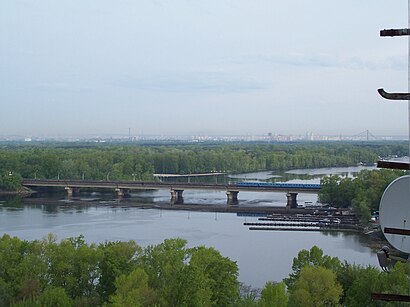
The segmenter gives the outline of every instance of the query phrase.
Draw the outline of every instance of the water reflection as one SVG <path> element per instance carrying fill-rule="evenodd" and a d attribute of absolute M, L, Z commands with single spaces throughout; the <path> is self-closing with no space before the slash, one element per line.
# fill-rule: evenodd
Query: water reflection
<path fill-rule="evenodd" d="M 22 197 L 20 196 L 5 196 L 7 197 L 3 198 L 1 203 L 0 204 L 0 208 L 1 210 L 14 211 L 19 211 L 24 210 L 24 207 L 22 203 Z"/>

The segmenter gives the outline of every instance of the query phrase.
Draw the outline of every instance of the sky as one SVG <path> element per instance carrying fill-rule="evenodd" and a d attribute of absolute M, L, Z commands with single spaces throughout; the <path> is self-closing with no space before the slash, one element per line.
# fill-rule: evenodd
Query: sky
<path fill-rule="evenodd" d="M 353 0 L 336 1 L 322 0 L 252 0 L 12 0 L 0 0 L 0 135 L 49 136 L 128 134 L 130 129 L 132 135 L 211 135 L 297 134 L 356 135 L 368 129 L 373 135 L 408 135 L 408 102 L 383 100 L 376 90 L 382 88 L 389 92 L 408 92 L 408 37 L 381 38 L 378 31 L 385 29 L 409 27 L 407 1 Z"/>

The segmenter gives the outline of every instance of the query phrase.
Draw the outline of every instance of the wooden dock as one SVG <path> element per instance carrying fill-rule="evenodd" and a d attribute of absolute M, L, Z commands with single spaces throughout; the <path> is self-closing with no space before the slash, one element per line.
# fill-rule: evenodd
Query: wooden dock
<path fill-rule="evenodd" d="M 276 231 L 313 231 L 338 232 L 356 232 L 359 230 L 353 229 L 336 228 L 318 227 L 314 228 L 296 227 L 249 227 L 249 230 Z"/>

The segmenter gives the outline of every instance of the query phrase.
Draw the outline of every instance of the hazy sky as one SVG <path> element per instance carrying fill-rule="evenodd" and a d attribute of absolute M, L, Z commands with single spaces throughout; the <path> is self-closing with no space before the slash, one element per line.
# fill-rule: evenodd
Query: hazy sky
<path fill-rule="evenodd" d="M 336 1 L 322 0 L 196 0 L 0 0 L 0 135 L 46 136 L 96 134 L 127 134 L 130 127 L 132 135 L 213 134 L 302 134 L 309 132 L 320 134 L 357 134 L 368 129 L 375 135 L 408 135 L 407 102 L 388 102 L 377 95 L 377 88 L 383 87 L 390 92 L 407 92 L 408 42 L 406 37 L 380 38 L 379 31 L 384 28 L 407 28 L 407 1 L 353 0 Z"/>

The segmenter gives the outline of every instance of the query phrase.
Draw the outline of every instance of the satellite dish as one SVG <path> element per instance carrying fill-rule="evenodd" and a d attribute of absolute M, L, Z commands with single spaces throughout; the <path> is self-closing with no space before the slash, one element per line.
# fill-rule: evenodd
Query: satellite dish
<path fill-rule="evenodd" d="M 379 216 L 381 229 L 389 243 L 394 247 L 399 250 L 406 253 L 410 253 L 410 176 L 406 175 L 398 178 L 391 183 L 386 189 L 381 199 L 379 210 Z"/>

